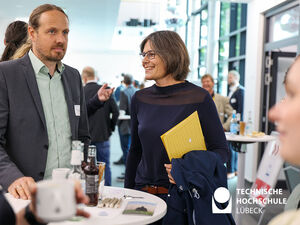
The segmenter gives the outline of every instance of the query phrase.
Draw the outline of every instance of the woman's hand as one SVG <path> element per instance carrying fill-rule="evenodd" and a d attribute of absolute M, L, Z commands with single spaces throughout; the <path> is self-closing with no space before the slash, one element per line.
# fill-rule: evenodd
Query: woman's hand
<path fill-rule="evenodd" d="M 170 183 L 175 184 L 177 183 L 175 181 L 171 174 L 172 164 L 164 164 L 165 167 L 168 174 L 169 180 Z"/>

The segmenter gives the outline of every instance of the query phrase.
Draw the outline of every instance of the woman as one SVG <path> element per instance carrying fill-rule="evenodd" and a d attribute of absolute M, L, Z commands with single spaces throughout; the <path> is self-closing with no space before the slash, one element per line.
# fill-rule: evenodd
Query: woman
<path fill-rule="evenodd" d="M 11 59 L 17 49 L 26 42 L 27 38 L 27 28 L 28 26 L 26 22 L 20 21 L 15 21 L 11 23 L 10 23 L 7 28 L 5 34 L 4 45 L 5 43 L 5 48 L 0 61 L 6 61 Z"/>
<path fill-rule="evenodd" d="M 155 85 L 136 92 L 132 98 L 131 109 L 131 133 L 132 141 L 127 160 L 125 180 L 125 187 L 138 189 L 157 195 L 166 201 L 169 186 L 171 182 L 175 183 L 170 173 L 171 168 L 169 159 L 160 137 L 163 134 L 197 110 L 200 119 L 207 149 L 216 153 L 222 158 L 223 162 L 227 162 L 228 149 L 223 129 L 221 124 L 213 101 L 208 92 L 201 88 L 185 80 L 189 71 L 189 58 L 187 50 L 183 42 L 177 33 L 170 31 L 159 31 L 151 34 L 143 40 L 140 46 L 142 61 L 142 65 L 145 70 L 145 78 L 148 80 L 155 80 Z M 169 173 L 170 181 L 167 174 Z"/>
<path fill-rule="evenodd" d="M 280 134 L 280 140 L 281 144 L 280 151 L 282 157 L 288 162 L 295 165 L 300 165 L 300 146 L 299 142 L 300 138 L 300 90 L 299 86 L 300 80 L 300 56 L 298 56 L 288 71 L 287 76 L 285 83 L 286 91 L 286 98 L 275 106 L 271 110 L 269 114 L 270 120 L 274 121 L 277 125 L 277 129 Z M 300 218 L 300 211 L 298 210 L 296 211 L 289 211 L 278 216 L 271 221 L 269 225 L 288 225 L 299 224 Z"/>

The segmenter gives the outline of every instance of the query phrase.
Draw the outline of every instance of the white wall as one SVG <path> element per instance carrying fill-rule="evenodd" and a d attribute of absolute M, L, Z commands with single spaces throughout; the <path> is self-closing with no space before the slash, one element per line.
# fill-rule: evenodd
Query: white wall
<path fill-rule="evenodd" d="M 120 77 L 121 73 L 128 73 L 132 75 L 136 80 L 142 81 L 144 78 L 144 71 L 141 65 L 141 61 L 139 56 L 137 52 L 131 51 L 102 51 L 104 52 L 97 51 L 93 52 L 89 51 L 77 52 L 79 51 L 69 51 L 63 60 L 64 63 L 69 65 L 79 70 L 80 73 L 85 66 L 92 66 L 96 71 L 97 75 L 100 79 L 100 83 L 107 82 L 113 87 L 117 87 L 120 83 L 121 79 Z"/>
<path fill-rule="evenodd" d="M 248 5 L 247 31 L 246 56 L 245 79 L 245 98 L 244 107 L 245 117 L 246 119 L 249 111 L 251 111 L 254 124 L 254 129 L 258 130 L 259 126 L 260 116 L 260 112 L 261 78 L 263 76 L 262 72 L 263 52 L 263 43 L 264 23 L 264 19 L 263 12 L 264 12 L 285 1 L 286 0 L 252 0 Z M 246 168 L 246 172 L 245 176 L 248 181 L 253 182 L 256 176 L 258 152 L 258 144 L 247 145 L 246 163 L 245 168 Z"/>

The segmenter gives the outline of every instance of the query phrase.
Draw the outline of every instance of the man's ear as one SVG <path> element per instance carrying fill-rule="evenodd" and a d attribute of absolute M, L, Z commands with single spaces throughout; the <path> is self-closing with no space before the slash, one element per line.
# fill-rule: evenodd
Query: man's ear
<path fill-rule="evenodd" d="M 28 35 L 31 40 L 34 41 L 36 37 L 36 32 L 34 28 L 30 26 L 28 26 Z"/>

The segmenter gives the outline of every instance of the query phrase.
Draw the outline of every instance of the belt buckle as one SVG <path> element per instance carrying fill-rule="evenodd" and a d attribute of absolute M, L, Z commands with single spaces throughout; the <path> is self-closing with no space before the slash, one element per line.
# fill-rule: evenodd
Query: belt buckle
<path fill-rule="evenodd" d="M 158 194 L 158 187 L 154 185 L 150 185 L 148 189 L 151 194 Z"/>

